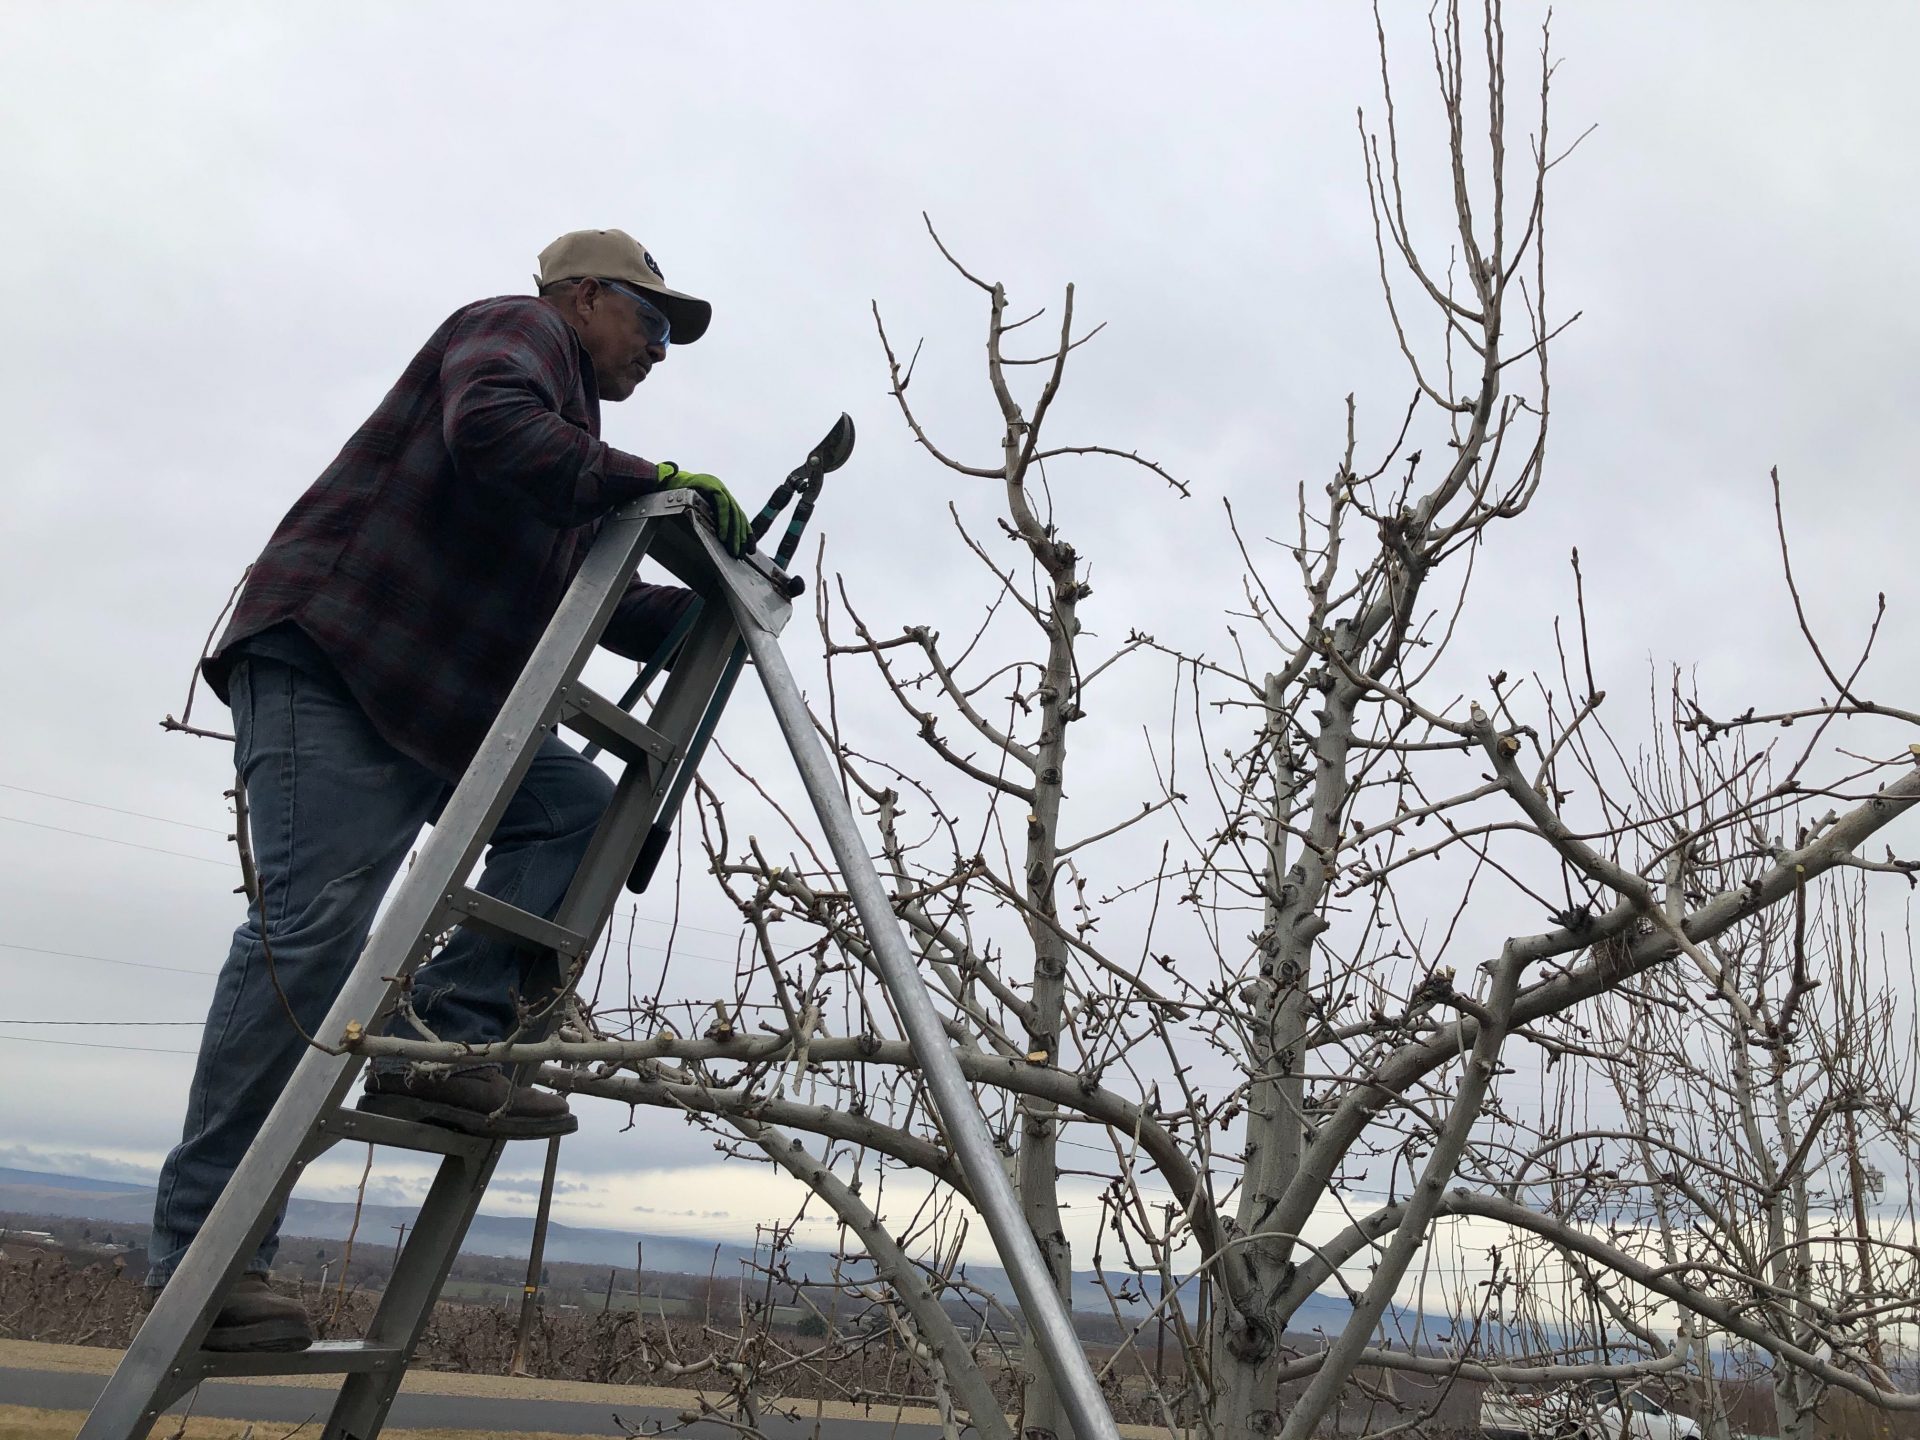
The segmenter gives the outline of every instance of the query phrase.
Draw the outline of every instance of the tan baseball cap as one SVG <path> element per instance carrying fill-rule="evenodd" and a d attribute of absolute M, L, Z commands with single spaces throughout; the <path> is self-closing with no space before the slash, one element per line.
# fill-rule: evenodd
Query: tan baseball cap
<path fill-rule="evenodd" d="M 650 294 L 671 322 L 671 344 L 690 344 L 703 336 L 712 316 L 709 302 L 665 286 L 663 273 L 651 253 L 628 233 L 618 229 L 589 229 L 565 233 L 540 252 L 537 282 L 541 288 L 562 281 L 591 277 L 618 280 Z"/>

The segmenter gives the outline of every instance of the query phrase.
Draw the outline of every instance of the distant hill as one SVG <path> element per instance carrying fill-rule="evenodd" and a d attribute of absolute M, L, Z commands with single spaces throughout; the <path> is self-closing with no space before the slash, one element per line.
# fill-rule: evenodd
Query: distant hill
<path fill-rule="evenodd" d="M 716 1248 L 721 1272 L 737 1272 L 738 1262 L 753 1257 L 752 1247 L 731 1242 L 574 1226 L 554 1222 L 548 1227 L 547 1259 L 629 1269 L 634 1265 L 636 1244 L 643 1245 L 648 1271 L 704 1275 L 714 1265 Z M 154 1187 L 75 1176 L 0 1168 L 0 1212 L 144 1226 L 151 1221 Z M 532 1217 L 477 1215 L 462 1248 L 466 1254 L 524 1258 L 531 1247 Z M 353 1226 L 355 1207 L 350 1203 L 293 1199 L 282 1233 L 317 1239 L 344 1240 Z M 1351 1311 L 1344 1299 L 1315 1295 L 1296 1314 L 1291 1332 L 1338 1331 Z M 417 1207 L 367 1204 L 360 1214 L 360 1233 L 388 1234 L 394 1226 L 413 1223 Z M 1090 1272 L 1075 1273 L 1074 1309 L 1106 1316 L 1110 1313 L 1106 1294 Z M 825 1252 L 789 1250 L 789 1265 L 796 1278 L 826 1279 L 833 1271 L 834 1259 Z M 972 1281 L 1007 1302 L 1013 1301 L 1012 1287 L 999 1267 L 968 1265 L 965 1272 Z M 1122 1314 L 1142 1314 L 1149 1308 L 1145 1301 L 1121 1302 Z M 1429 1335 L 1445 1329 L 1445 1323 L 1428 1316 Z M 1417 1318 L 1409 1313 L 1396 1318 L 1409 1325 Z"/>
<path fill-rule="evenodd" d="M 151 1196 L 154 1188 L 149 1185 L 0 1167 L 0 1185 L 47 1186 L 53 1188 L 112 1194 L 140 1193 Z"/>

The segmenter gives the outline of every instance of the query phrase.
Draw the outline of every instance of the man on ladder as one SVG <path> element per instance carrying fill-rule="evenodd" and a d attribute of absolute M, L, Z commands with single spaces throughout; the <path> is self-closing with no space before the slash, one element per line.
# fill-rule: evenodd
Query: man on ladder
<path fill-rule="evenodd" d="M 541 252 L 537 296 L 505 296 L 469 304 L 442 323 L 371 416 L 284 518 L 247 578 L 231 623 L 204 668 L 211 687 L 230 705 L 258 875 L 257 891 L 220 972 L 190 1089 L 184 1133 L 161 1173 L 151 1240 L 150 1295 L 164 1287 L 268 1113 L 366 941 L 375 912 L 423 824 L 436 820 L 585 556 L 603 515 L 635 497 L 665 488 L 693 488 L 710 503 L 720 537 L 736 557 L 747 549 L 748 520 L 719 480 L 626 454 L 599 440 L 599 402 L 625 400 L 674 346 L 698 340 L 710 323 L 709 303 L 667 287 L 652 254 L 620 229 L 567 233 Z M 598 767 L 549 734 L 494 831 L 479 891 L 537 915 L 550 915 L 563 897 L 614 788 Z M 421 1025 L 443 1040 L 490 1041 L 510 1036 L 562 980 L 556 960 L 466 928 L 416 976 L 411 1006 Z M 498 1138 L 567 1134 L 576 1123 L 560 1096 L 515 1085 L 499 1066 L 428 1073 L 373 1068 L 363 1109 Z M 277 1219 L 205 1336 L 207 1350 L 301 1350 L 313 1341 L 302 1307 L 265 1283 L 277 1243 Z M 632 581 L 605 636 L 612 649 L 641 660 L 653 654 L 688 604 L 687 591 Z"/>

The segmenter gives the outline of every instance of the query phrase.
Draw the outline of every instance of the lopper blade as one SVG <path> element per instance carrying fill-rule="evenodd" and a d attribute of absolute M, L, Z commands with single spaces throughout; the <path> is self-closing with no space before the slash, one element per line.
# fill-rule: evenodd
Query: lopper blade
<path fill-rule="evenodd" d="M 856 436 L 854 424 L 849 414 L 843 412 L 824 438 L 809 455 L 809 468 L 816 468 L 816 473 L 825 474 L 836 470 L 845 464 L 853 450 Z"/>

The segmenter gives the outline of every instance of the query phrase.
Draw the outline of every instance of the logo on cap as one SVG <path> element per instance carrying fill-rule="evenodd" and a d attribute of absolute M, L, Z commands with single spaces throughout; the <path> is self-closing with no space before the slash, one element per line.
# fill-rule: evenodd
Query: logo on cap
<path fill-rule="evenodd" d="M 651 253 L 642 248 L 642 259 L 652 273 L 659 279 L 664 281 L 664 275 Z"/>

